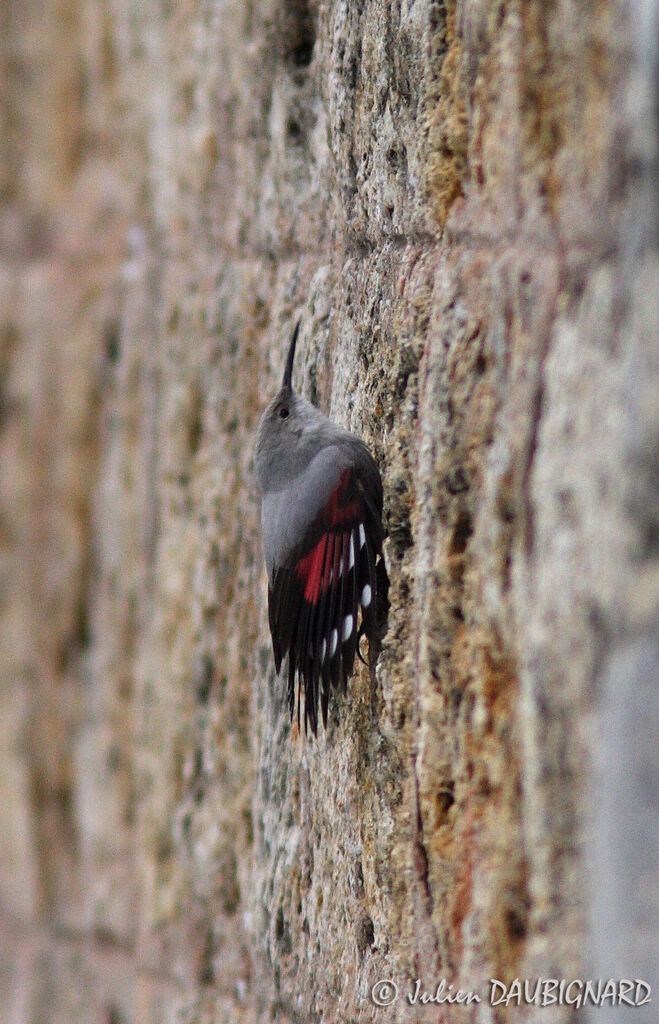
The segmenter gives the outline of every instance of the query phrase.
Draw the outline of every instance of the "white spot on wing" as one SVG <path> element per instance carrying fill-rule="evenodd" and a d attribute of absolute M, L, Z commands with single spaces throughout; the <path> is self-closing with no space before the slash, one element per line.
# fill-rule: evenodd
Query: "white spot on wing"
<path fill-rule="evenodd" d="M 338 637 L 337 628 L 333 629 L 331 634 L 330 649 L 330 657 L 333 657 L 336 651 L 337 646 L 338 642 Z"/>
<path fill-rule="evenodd" d="M 343 625 L 342 636 L 342 641 L 345 642 L 349 639 L 352 633 L 353 629 L 353 615 L 347 615 L 344 619 Z"/>
<path fill-rule="evenodd" d="M 353 535 L 350 533 L 349 550 L 349 563 L 348 568 L 349 570 L 353 568 L 355 563 L 355 555 Z"/>
<path fill-rule="evenodd" d="M 371 588 L 369 584 L 365 584 L 362 590 L 361 597 L 361 603 L 364 608 L 368 607 L 370 605 L 372 597 L 372 593 Z"/>
<path fill-rule="evenodd" d="M 322 665 L 325 661 L 327 650 L 326 638 L 323 638 L 321 646 L 320 655 L 320 659 Z"/>
<path fill-rule="evenodd" d="M 363 524 L 361 522 L 359 525 L 359 534 L 360 548 L 364 547 L 366 540 L 366 536 Z"/>

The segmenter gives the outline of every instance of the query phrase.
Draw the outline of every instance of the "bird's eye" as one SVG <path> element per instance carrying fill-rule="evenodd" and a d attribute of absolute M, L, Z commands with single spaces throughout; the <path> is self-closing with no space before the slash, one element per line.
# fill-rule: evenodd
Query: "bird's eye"
<path fill-rule="evenodd" d="M 286 407 L 282 407 L 279 412 L 279 418 L 283 420 L 289 417 L 289 409 Z"/>

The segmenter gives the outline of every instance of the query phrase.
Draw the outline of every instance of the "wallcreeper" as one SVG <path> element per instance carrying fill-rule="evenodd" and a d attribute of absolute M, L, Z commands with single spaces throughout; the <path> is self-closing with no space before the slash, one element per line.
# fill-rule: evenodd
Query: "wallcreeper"
<path fill-rule="evenodd" d="M 297 717 L 299 726 L 301 691 L 304 686 L 304 725 L 316 735 L 319 699 L 326 727 L 330 690 L 340 684 L 344 689 L 351 674 L 360 636 L 365 633 L 372 653 L 378 641 L 377 609 L 386 601 L 387 579 L 382 553 L 383 530 L 382 523 L 383 490 L 380 473 L 364 441 L 330 420 L 293 390 L 291 380 L 299 325 L 298 321 L 290 343 L 281 389 L 261 416 L 257 432 L 254 457 L 256 477 L 262 500 L 262 537 L 268 580 L 269 622 L 277 673 L 284 657 L 288 654 L 288 701 L 291 718 L 295 708 L 295 679 L 297 674 Z M 361 625 L 358 631 L 358 614 L 361 609 Z"/>

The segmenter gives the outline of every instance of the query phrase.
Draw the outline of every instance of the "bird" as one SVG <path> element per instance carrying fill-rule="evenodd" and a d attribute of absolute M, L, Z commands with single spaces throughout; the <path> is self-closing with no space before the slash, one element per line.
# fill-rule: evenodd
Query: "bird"
<path fill-rule="evenodd" d="M 299 320 L 291 336 L 281 387 L 262 414 L 257 429 L 254 450 L 255 477 L 261 498 L 262 544 L 268 580 L 268 615 L 276 673 L 288 655 L 287 698 L 292 721 L 297 703 L 297 722 L 300 729 L 301 701 L 304 692 L 304 727 L 316 736 L 320 710 L 325 729 L 331 690 L 348 686 L 362 634 L 368 639 L 371 660 L 379 645 L 381 610 L 386 604 L 388 581 L 383 553 L 383 485 L 378 467 L 364 440 L 334 422 L 292 389 L 292 373 L 300 324 Z"/>

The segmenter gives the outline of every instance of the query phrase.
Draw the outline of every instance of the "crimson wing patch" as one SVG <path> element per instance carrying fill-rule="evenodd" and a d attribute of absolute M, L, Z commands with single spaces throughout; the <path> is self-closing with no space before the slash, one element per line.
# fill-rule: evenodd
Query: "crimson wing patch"
<path fill-rule="evenodd" d="M 305 694 L 304 709 L 305 728 L 317 733 L 319 700 L 325 727 L 331 687 L 345 686 L 353 669 L 359 636 L 364 632 L 372 649 L 377 637 L 376 611 L 378 584 L 377 560 L 382 554 L 381 511 L 353 468 L 346 468 L 303 542 L 286 565 L 275 569 L 269 591 L 269 621 L 277 673 L 285 655 L 289 656 L 288 677 L 288 701 L 291 718 L 295 712 L 295 679 L 297 674 L 297 715 L 299 727 L 302 686 Z M 358 615 L 362 626 L 358 630 Z"/>

